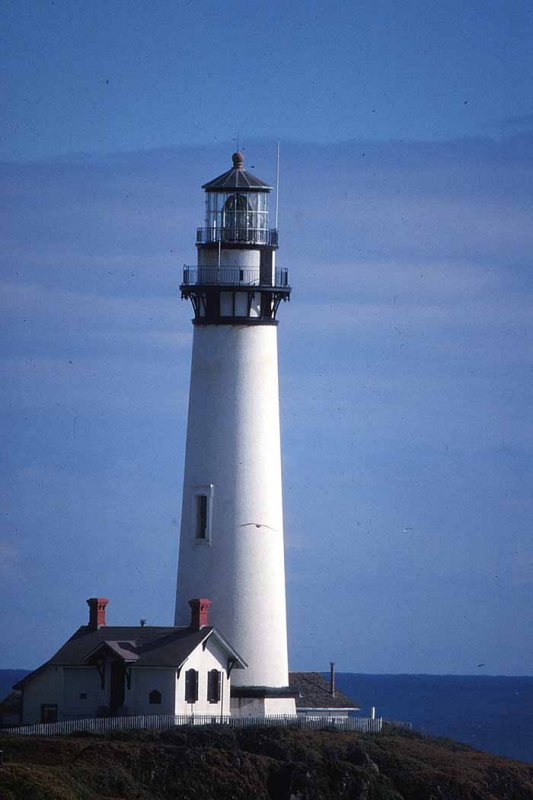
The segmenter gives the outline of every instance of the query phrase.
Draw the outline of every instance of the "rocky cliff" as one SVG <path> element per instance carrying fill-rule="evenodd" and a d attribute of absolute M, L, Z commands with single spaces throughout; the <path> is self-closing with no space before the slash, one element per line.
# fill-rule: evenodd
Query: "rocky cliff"
<path fill-rule="evenodd" d="M 482 753 L 463 745 L 390 728 L 377 736 L 329 731 L 310 731 L 260 727 L 239 730 L 219 727 L 181 728 L 162 733 L 137 732 L 102 736 L 82 735 L 59 738 L 0 736 L 0 748 L 4 754 L 4 764 L 0 768 L 0 800 L 208 800 L 363 800 L 533 800 L 533 766 Z"/>

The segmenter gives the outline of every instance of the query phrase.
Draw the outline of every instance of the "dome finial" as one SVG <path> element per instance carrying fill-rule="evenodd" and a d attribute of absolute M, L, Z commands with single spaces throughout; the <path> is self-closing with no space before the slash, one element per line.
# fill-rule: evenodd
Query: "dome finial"
<path fill-rule="evenodd" d="M 238 151 L 232 154 L 233 168 L 236 169 L 242 169 L 244 164 L 244 156 L 242 152 Z"/>

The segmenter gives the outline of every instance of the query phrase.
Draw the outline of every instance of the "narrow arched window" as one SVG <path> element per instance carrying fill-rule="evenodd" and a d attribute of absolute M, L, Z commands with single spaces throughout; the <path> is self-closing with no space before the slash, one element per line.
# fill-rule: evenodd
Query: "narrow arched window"
<path fill-rule="evenodd" d="M 220 693 L 221 679 L 221 672 L 215 669 L 213 669 L 208 672 L 208 693 L 207 698 L 209 703 L 217 703 L 220 701 L 221 691 Z"/>
<path fill-rule="evenodd" d="M 155 689 L 150 692 L 149 697 L 149 703 L 152 704 L 161 704 L 162 699 L 162 695 L 161 694 L 158 690 Z"/>
<path fill-rule="evenodd" d="M 195 703 L 198 699 L 198 671 L 190 668 L 185 674 L 185 701 L 188 703 Z"/>

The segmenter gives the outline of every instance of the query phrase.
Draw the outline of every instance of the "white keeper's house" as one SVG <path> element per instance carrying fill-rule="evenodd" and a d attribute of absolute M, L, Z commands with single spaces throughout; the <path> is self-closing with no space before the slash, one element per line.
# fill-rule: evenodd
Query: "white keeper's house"
<path fill-rule="evenodd" d="M 88 624 L 80 627 L 52 658 L 22 679 L 14 688 L 22 692 L 20 719 L 22 724 L 68 720 L 100 716 L 152 715 L 156 714 L 224 716 L 229 715 L 231 678 L 234 669 L 241 670 L 248 665 L 216 629 L 208 624 L 209 599 L 194 599 L 190 601 L 191 614 L 190 625 L 185 627 L 123 626 L 108 626 L 106 620 L 107 598 L 92 598 L 87 601 L 90 609 Z"/>

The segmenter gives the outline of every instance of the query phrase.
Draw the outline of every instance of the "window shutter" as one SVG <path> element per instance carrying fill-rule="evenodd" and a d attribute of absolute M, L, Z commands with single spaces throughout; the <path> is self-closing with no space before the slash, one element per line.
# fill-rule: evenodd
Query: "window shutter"
<path fill-rule="evenodd" d="M 221 673 L 218 670 L 214 669 L 208 673 L 208 701 L 212 703 L 218 703 L 220 700 Z"/>
<path fill-rule="evenodd" d="M 198 698 L 198 673 L 195 669 L 191 669 L 186 672 L 185 677 L 185 700 L 189 703 L 193 703 L 197 702 Z"/>

